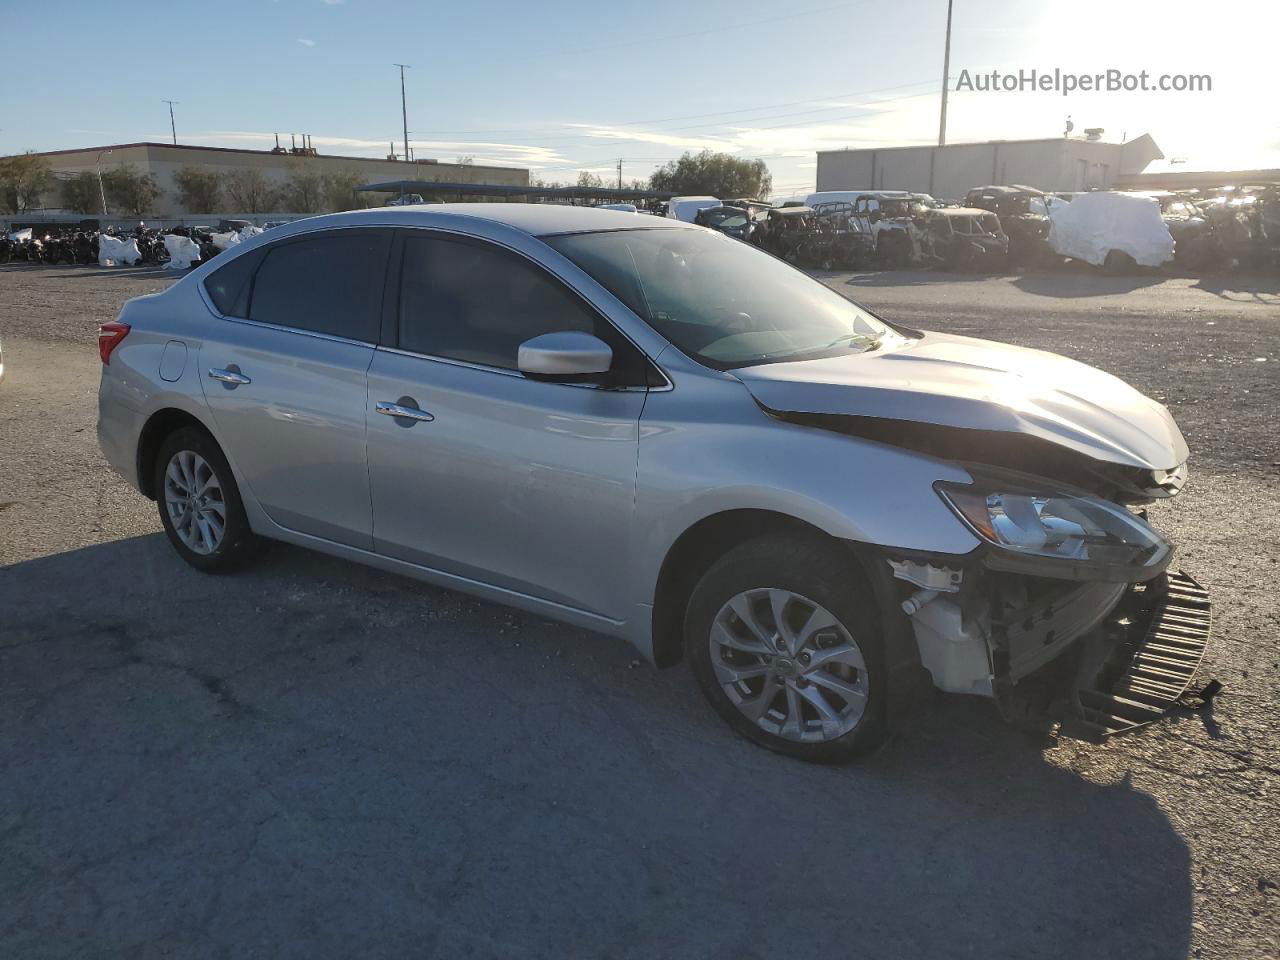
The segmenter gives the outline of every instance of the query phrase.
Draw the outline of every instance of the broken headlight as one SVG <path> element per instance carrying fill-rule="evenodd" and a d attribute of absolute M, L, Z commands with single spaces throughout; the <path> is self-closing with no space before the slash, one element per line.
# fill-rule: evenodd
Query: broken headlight
<path fill-rule="evenodd" d="M 1164 570 L 1172 556 L 1172 547 L 1153 528 L 1126 508 L 1088 494 L 1019 489 L 1019 485 L 973 486 L 938 484 L 938 493 L 969 527 L 994 548 L 984 561 L 992 568 L 1049 577 L 1120 582 L 1135 582 L 1150 579 Z"/>

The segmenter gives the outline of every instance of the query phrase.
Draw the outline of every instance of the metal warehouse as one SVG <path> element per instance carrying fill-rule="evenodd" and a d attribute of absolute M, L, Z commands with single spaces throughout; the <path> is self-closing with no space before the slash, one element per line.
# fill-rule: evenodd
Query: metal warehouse
<path fill-rule="evenodd" d="M 1112 188 L 1119 177 L 1139 174 L 1153 161 L 1165 157 L 1152 138 L 1145 134 L 1122 143 L 1102 142 L 1099 131 L 1092 131 L 1090 136 L 1024 140 L 997 140 L 977 143 L 822 151 L 817 154 L 817 191 L 886 189 L 928 193 L 939 198 L 961 198 L 973 186 L 987 185 L 1028 184 L 1046 191 L 1077 191 Z"/>

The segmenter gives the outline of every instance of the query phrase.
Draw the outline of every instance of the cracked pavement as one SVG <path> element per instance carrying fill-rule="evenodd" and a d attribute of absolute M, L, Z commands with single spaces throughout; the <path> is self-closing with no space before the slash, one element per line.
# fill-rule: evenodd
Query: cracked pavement
<path fill-rule="evenodd" d="M 859 765 L 825 769 L 794 763 L 741 742 L 713 715 L 684 669 L 656 672 L 616 641 L 282 545 L 247 574 L 206 578 L 179 563 L 162 536 L 154 507 L 110 474 L 96 450 L 96 324 L 114 316 L 122 300 L 170 282 L 158 272 L 0 266 L 0 330 L 8 369 L 0 403 L 0 957 L 635 957 L 757 958 L 827 954 L 896 957 L 1274 957 L 1280 954 L 1280 744 L 1274 708 L 1280 688 L 1279 525 L 1276 482 L 1280 458 L 1280 280 L 1234 277 L 1170 280 L 1065 273 L 981 279 L 932 273 L 823 274 L 823 280 L 900 322 L 1056 350 L 1114 372 L 1170 404 L 1193 448 L 1191 484 L 1151 516 L 1180 547 L 1179 564 L 1212 590 L 1215 632 L 1200 676 L 1226 683 L 1210 712 L 1179 711 L 1159 724 L 1101 745 L 1037 739 L 1002 723 L 984 702 L 940 697 L 887 749 Z"/>

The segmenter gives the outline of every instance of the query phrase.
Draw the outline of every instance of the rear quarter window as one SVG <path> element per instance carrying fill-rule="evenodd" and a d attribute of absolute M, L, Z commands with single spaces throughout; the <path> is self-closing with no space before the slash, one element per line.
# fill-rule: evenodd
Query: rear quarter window
<path fill-rule="evenodd" d="M 217 310 L 224 315 L 243 319 L 248 317 L 250 288 L 253 276 L 262 259 L 263 251 L 259 250 L 235 258 L 211 273 L 203 281 L 205 289 Z"/>

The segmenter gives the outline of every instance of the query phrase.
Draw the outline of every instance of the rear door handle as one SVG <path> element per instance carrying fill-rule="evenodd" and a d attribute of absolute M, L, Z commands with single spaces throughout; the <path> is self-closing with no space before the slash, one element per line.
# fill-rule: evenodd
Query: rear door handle
<path fill-rule="evenodd" d="M 214 368 L 210 368 L 207 374 L 209 378 L 228 384 L 236 386 L 241 385 L 246 385 L 252 382 L 250 378 L 244 375 L 237 370 Z"/>
<path fill-rule="evenodd" d="M 394 418 L 418 422 L 430 422 L 434 420 L 433 415 L 415 406 L 409 406 L 399 402 L 377 401 L 374 408 L 377 413 L 390 416 Z M 410 398 L 401 398 L 402 401 Z"/>

